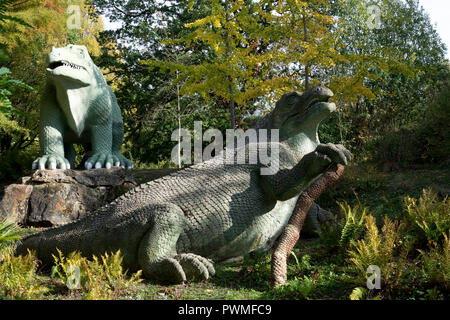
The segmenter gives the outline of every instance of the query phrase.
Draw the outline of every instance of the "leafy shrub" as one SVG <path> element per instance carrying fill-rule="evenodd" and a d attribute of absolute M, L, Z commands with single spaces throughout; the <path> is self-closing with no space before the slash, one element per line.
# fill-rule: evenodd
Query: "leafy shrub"
<path fill-rule="evenodd" d="M 333 220 L 321 226 L 320 242 L 331 251 L 338 249 L 345 249 L 352 243 L 361 238 L 365 227 L 365 218 L 368 213 L 368 208 L 361 204 L 357 204 L 352 208 L 345 200 L 343 203 L 337 202 L 340 208 L 342 218 L 335 216 Z"/>
<path fill-rule="evenodd" d="M 74 266 L 79 269 L 79 278 L 80 290 L 83 298 L 91 300 L 106 299 L 113 299 L 130 289 L 137 284 L 142 281 L 141 277 L 141 270 L 127 278 L 127 272 L 123 270 L 122 265 L 123 258 L 121 255 L 120 250 L 115 253 L 110 255 L 106 253 L 99 258 L 94 255 L 91 261 L 81 256 L 80 252 L 72 252 L 66 258 L 58 249 L 58 256 L 53 256 L 55 261 L 55 265 L 52 270 L 52 276 L 56 275 L 66 284 L 70 283 L 76 286 L 76 281 L 73 281 L 76 274 Z"/>
<path fill-rule="evenodd" d="M 372 298 L 373 292 L 373 290 L 369 290 L 365 288 L 361 287 L 356 287 L 349 296 L 350 300 L 360 300 L 364 299 L 369 300 L 367 299 L 375 300 L 379 300 L 381 299 L 380 295 L 376 295 L 373 297 Z"/>
<path fill-rule="evenodd" d="M 5 181 L 12 181 L 16 180 L 31 171 L 31 167 L 32 163 L 39 155 L 39 147 L 37 144 L 33 144 L 33 145 L 24 150 L 11 150 L 4 153 L 0 155 L 0 161 L 2 164 L 2 169 L 0 172 L 0 180 Z"/>
<path fill-rule="evenodd" d="M 36 272 L 38 265 L 38 261 L 33 252 L 29 252 L 26 256 L 15 257 L 13 254 L 14 250 L 11 246 L 6 248 L 1 249 L 0 272 L 0 299 L 37 299 L 42 298 L 48 289 L 40 284 L 36 276 Z"/>
<path fill-rule="evenodd" d="M 341 238 L 343 226 L 342 220 L 343 219 L 336 215 L 326 224 L 321 224 L 320 229 L 321 227 L 321 231 L 319 234 L 319 240 L 322 245 L 327 249 L 327 251 L 331 252 L 335 251 L 339 249 L 339 243 Z"/>
<path fill-rule="evenodd" d="M 443 233 L 444 239 L 442 246 L 440 246 L 435 243 L 430 245 L 430 249 L 428 252 L 423 250 L 419 250 L 423 262 L 423 266 L 422 270 L 424 278 L 439 286 L 443 286 L 446 290 L 450 290 L 450 233 L 448 235 Z"/>
<path fill-rule="evenodd" d="M 447 82 L 447 84 L 443 86 L 440 92 L 435 99 L 429 106 L 426 111 L 423 118 L 424 120 L 418 128 L 416 133 L 417 139 L 421 143 L 415 148 L 419 147 L 422 159 L 427 162 L 439 163 L 444 161 L 449 160 L 450 148 L 450 132 L 449 128 L 450 118 L 450 82 Z"/>
<path fill-rule="evenodd" d="M 268 296 L 275 299 L 308 299 L 311 293 L 314 289 L 316 285 L 314 281 L 310 278 L 306 276 L 288 281 L 282 286 L 279 286 L 272 290 Z"/>
<path fill-rule="evenodd" d="M 16 223 L 7 221 L 8 220 L 2 220 L 4 221 L 0 221 L 0 250 L 5 248 L 11 245 L 16 241 L 20 239 L 23 233 L 21 229 Z"/>
<path fill-rule="evenodd" d="M 341 209 L 345 216 L 345 222 L 343 226 L 341 236 L 339 240 L 339 245 L 342 249 L 346 247 L 353 242 L 360 238 L 364 229 L 364 222 L 367 215 L 367 208 L 360 204 L 355 205 L 352 209 L 346 202 L 342 203 L 338 203 Z"/>
<path fill-rule="evenodd" d="M 419 242 L 425 241 L 432 242 L 436 242 L 442 239 L 444 234 L 450 229 L 450 199 L 447 197 L 441 201 L 439 201 L 438 197 L 434 191 L 431 189 L 424 189 L 419 199 L 412 198 L 407 195 L 404 199 L 409 227 L 412 231 Z"/>
<path fill-rule="evenodd" d="M 401 128 L 386 133 L 378 138 L 374 143 L 374 159 L 378 164 L 394 163 L 400 166 L 407 166 L 410 164 L 417 163 L 420 159 L 420 151 L 416 146 L 418 145 L 414 130 Z"/>
<path fill-rule="evenodd" d="M 384 224 L 380 233 L 373 216 L 369 215 L 365 218 L 366 235 L 365 239 L 357 241 L 352 248 L 347 251 L 351 260 L 362 279 L 367 279 L 366 271 L 369 266 L 374 265 L 379 267 L 382 273 L 382 285 L 388 292 L 393 289 L 399 284 L 406 262 L 406 257 L 408 253 L 408 246 L 403 246 L 402 240 L 399 232 L 401 224 L 397 221 L 392 221 L 385 217 Z"/>

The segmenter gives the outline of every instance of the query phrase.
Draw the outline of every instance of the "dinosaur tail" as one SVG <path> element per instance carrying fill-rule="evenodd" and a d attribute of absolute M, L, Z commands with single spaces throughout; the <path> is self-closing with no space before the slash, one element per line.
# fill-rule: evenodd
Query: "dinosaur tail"
<path fill-rule="evenodd" d="M 38 257 L 39 255 L 39 246 L 41 239 L 41 234 L 39 231 L 39 233 L 27 236 L 22 239 L 18 245 L 15 250 L 15 255 L 18 256 L 23 256 L 25 255 L 29 252 L 27 251 L 31 251 L 35 252 Z"/>
<path fill-rule="evenodd" d="M 74 222 L 66 225 L 47 229 L 24 237 L 16 248 L 15 253 L 16 256 L 24 256 L 30 251 L 34 252 L 36 256 L 41 262 L 43 266 L 45 266 L 53 263 L 53 255 L 57 253 L 56 248 L 60 247 L 61 248 L 65 247 L 67 240 L 71 241 L 60 236 L 70 231 L 76 226 Z"/>

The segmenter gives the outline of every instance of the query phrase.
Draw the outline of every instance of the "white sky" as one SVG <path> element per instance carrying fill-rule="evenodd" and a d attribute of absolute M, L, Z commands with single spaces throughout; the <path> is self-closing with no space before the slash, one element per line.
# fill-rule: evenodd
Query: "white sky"
<path fill-rule="evenodd" d="M 449 53 L 450 45 L 450 0 L 419 0 L 420 4 L 424 7 L 425 11 L 429 14 L 431 22 L 435 27 L 439 34 L 442 40 L 447 46 L 447 59 L 450 59 L 450 51 Z"/>
<path fill-rule="evenodd" d="M 419 0 L 420 4 L 424 7 L 425 11 L 429 14 L 431 22 L 434 25 L 442 40 L 447 46 L 447 57 L 450 61 L 450 0 Z M 104 26 L 106 30 L 111 29 L 116 29 L 120 27 L 121 22 L 111 23 L 106 17 L 102 16 L 104 22 Z"/>

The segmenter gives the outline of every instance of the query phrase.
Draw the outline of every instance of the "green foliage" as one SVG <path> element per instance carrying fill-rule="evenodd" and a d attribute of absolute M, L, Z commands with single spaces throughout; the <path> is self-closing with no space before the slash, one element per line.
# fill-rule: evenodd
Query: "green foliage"
<path fill-rule="evenodd" d="M 420 149 L 425 141 L 426 135 L 408 140 L 406 135 L 397 133 L 402 130 L 410 130 L 418 124 L 423 124 L 425 111 L 432 102 L 442 83 L 448 81 L 449 74 L 448 66 L 445 62 L 445 47 L 427 15 L 417 1 L 383 0 L 371 1 L 381 9 L 382 28 L 371 30 L 367 28 L 368 23 L 367 1 L 349 0 L 346 6 L 340 6 L 339 2 L 334 2 L 337 15 L 342 18 L 342 33 L 337 46 L 346 59 L 335 67 L 336 81 L 332 80 L 330 84 L 336 95 L 341 108 L 339 125 L 342 132 L 346 134 L 344 144 L 360 156 L 357 161 L 365 160 L 374 161 L 398 161 L 402 162 L 422 160 L 423 153 Z M 442 133 L 446 131 L 445 126 L 435 130 L 439 139 L 429 139 L 435 141 L 442 141 Z M 418 144 L 413 144 L 413 140 L 419 140 Z M 434 150 L 442 152 L 442 147 Z M 370 91 L 373 95 L 363 94 Z"/>
<path fill-rule="evenodd" d="M 285 299 L 290 299 L 288 300 L 297 299 L 309 299 L 309 297 L 313 291 L 315 287 L 315 282 L 310 278 L 306 276 L 302 278 L 297 278 L 293 280 L 287 281 L 283 286 L 279 286 L 270 292 L 270 296 L 274 299 L 280 300 Z"/>
<path fill-rule="evenodd" d="M 36 275 L 36 271 L 39 263 L 34 254 L 35 253 L 30 252 L 25 256 L 15 257 L 12 249 L 3 249 L 0 264 L 0 299 L 39 299 L 44 297 L 44 295 L 49 289 L 41 285 Z"/>
<path fill-rule="evenodd" d="M 364 229 L 364 225 L 365 219 L 367 215 L 367 208 L 360 204 L 358 204 L 352 208 L 349 204 L 345 202 L 343 203 L 338 203 L 345 217 L 345 221 L 342 230 L 341 236 L 339 240 L 339 245 L 341 248 L 345 248 L 352 243 L 360 238 L 362 233 Z"/>
<path fill-rule="evenodd" d="M 358 287 L 354 289 L 349 297 L 351 301 L 352 300 L 360 300 L 364 298 L 367 293 L 367 289 L 366 288 Z"/>
<path fill-rule="evenodd" d="M 0 221 L 0 250 L 1 250 L 9 246 L 14 244 L 15 241 L 20 240 L 21 236 L 23 235 L 23 231 L 16 223 L 9 221 L 5 219 L 5 220 Z"/>
<path fill-rule="evenodd" d="M 24 115 L 21 112 L 13 108 L 10 100 L 10 96 L 13 95 L 14 91 L 19 88 L 30 90 L 34 89 L 21 81 L 17 80 L 11 78 L 11 71 L 5 67 L 1 67 L 0 70 L 0 111 L 8 116 L 12 113 L 16 113 L 22 115 Z"/>
<path fill-rule="evenodd" d="M 325 224 L 321 224 L 321 231 L 319 235 L 319 239 L 321 244 L 330 252 L 334 252 L 339 250 L 340 248 L 339 244 L 342 236 L 343 225 L 346 223 L 337 215 L 335 215 L 332 220 Z"/>
<path fill-rule="evenodd" d="M 386 133 L 377 140 L 374 143 L 373 159 L 377 161 L 380 165 L 388 163 L 394 163 L 399 167 L 415 163 L 420 157 L 420 151 L 416 146 L 419 144 L 412 130 L 401 129 Z"/>
<path fill-rule="evenodd" d="M 207 103 L 213 98 L 230 102 L 230 118 L 234 113 L 234 102 L 238 104 L 238 109 L 252 111 L 252 104 L 258 100 L 273 103 L 283 94 L 288 91 L 298 90 L 300 86 L 299 78 L 304 65 L 308 75 L 313 66 L 326 70 L 333 67 L 338 55 L 334 47 L 336 33 L 329 33 L 329 26 L 336 22 L 332 16 L 327 15 L 328 2 L 320 0 L 306 2 L 294 0 L 275 3 L 268 1 L 257 2 L 240 0 L 223 3 L 217 0 L 208 0 L 209 9 L 205 16 L 183 26 L 188 30 L 178 39 L 166 38 L 161 45 L 168 46 L 182 45 L 188 50 L 200 45 L 207 48 L 210 54 L 207 60 L 185 63 L 177 61 L 153 59 L 142 61 L 152 69 L 158 68 L 177 75 L 175 84 L 181 84 L 181 94 L 200 94 Z M 232 118 L 232 127 L 236 126 Z M 303 87 L 310 86 L 305 83 Z"/>
<path fill-rule="evenodd" d="M 448 160 L 450 152 L 450 131 L 449 127 L 450 119 L 450 81 L 448 76 L 447 81 L 437 93 L 435 98 L 431 100 L 424 114 L 423 121 L 420 122 L 415 134 L 418 144 L 414 145 L 416 150 L 419 145 L 420 159 L 425 162 L 438 163 Z M 446 68 L 450 68 L 448 64 Z"/>
<path fill-rule="evenodd" d="M 322 231 L 319 235 L 320 242 L 331 252 L 338 250 L 342 253 L 351 245 L 361 238 L 364 232 L 365 226 L 365 219 L 368 214 L 368 208 L 365 206 L 359 203 L 352 207 L 346 201 L 337 203 L 341 211 L 341 215 L 334 216 L 333 220 L 328 223 L 321 226 Z"/>
<path fill-rule="evenodd" d="M 381 300 L 381 299 L 380 295 L 375 295 L 373 298 L 373 293 L 372 291 L 362 287 L 356 287 L 352 292 L 349 297 L 350 300 L 364 300 L 362 299 L 369 300 Z"/>
<path fill-rule="evenodd" d="M 430 249 L 427 251 L 423 250 L 419 250 L 421 259 L 423 264 L 422 269 L 422 274 L 426 281 L 428 281 L 435 285 L 443 286 L 446 290 L 450 290 L 450 234 L 445 234 L 444 232 L 443 236 L 444 240 L 441 246 L 435 243 L 430 244 Z"/>
<path fill-rule="evenodd" d="M 450 228 L 450 200 L 447 195 L 441 202 L 436 194 L 431 187 L 430 189 L 424 189 L 419 199 L 412 198 L 407 195 L 404 199 L 410 230 L 415 233 L 415 238 L 420 242 L 427 241 L 430 243 L 436 243 L 442 240 L 443 236 Z"/>
<path fill-rule="evenodd" d="M 403 245 L 401 239 L 399 230 L 400 224 L 396 221 L 392 221 L 386 217 L 380 233 L 374 217 L 370 215 L 366 217 L 365 226 L 367 231 L 365 239 L 357 241 L 352 248 L 348 252 L 351 261 L 359 272 L 361 279 L 366 279 L 366 274 L 367 268 L 371 265 L 375 265 L 379 267 L 382 273 L 382 286 L 388 292 L 396 287 L 400 282 L 404 267 L 406 263 L 406 257 L 408 253 L 408 247 Z M 399 256 L 395 257 L 398 252 Z"/>
<path fill-rule="evenodd" d="M 23 20 L 19 18 L 13 16 L 9 14 L 8 13 L 13 11 L 12 6 L 14 4 L 18 1 L 16 0 L 0 0 L 0 32 L 4 32 L 5 30 L 3 26 L 4 22 L 8 20 L 22 25 L 27 27 L 31 27 L 30 25 Z"/>
<path fill-rule="evenodd" d="M 55 265 L 52 270 L 52 275 L 57 275 L 64 283 L 68 283 L 74 275 L 74 267 L 78 267 L 80 271 L 80 287 L 81 293 L 84 299 L 92 300 L 105 299 L 114 299 L 142 281 L 141 276 L 141 270 L 127 278 L 127 272 L 122 269 L 122 262 L 123 258 L 120 251 L 110 255 L 106 253 L 99 258 L 94 255 L 90 261 L 84 257 L 78 252 L 73 252 L 65 257 L 58 249 L 58 256 L 53 256 L 55 261 Z"/>
<path fill-rule="evenodd" d="M 34 143 L 24 150 L 16 150 L 14 149 L 6 152 L 0 155 L 0 161 L 2 164 L 2 169 L 0 173 L 0 181 L 15 181 L 26 174 L 31 173 L 31 168 L 30 164 L 38 157 L 40 153 L 39 146 Z M 0 116 L 0 122 L 1 120 L 1 114 Z"/>

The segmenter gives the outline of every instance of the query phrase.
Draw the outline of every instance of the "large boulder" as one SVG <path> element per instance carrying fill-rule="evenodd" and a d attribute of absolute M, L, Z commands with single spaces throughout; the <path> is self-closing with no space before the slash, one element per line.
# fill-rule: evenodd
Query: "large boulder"
<path fill-rule="evenodd" d="M 153 180 L 172 172 L 172 170 L 130 170 L 118 168 L 106 169 L 84 170 L 80 171 L 72 170 L 37 170 L 31 176 L 23 177 L 19 183 L 7 186 L 0 198 L 0 219 L 7 218 L 27 226 L 43 227 L 58 226 L 71 222 L 108 203 L 137 185 L 141 183 Z"/>

